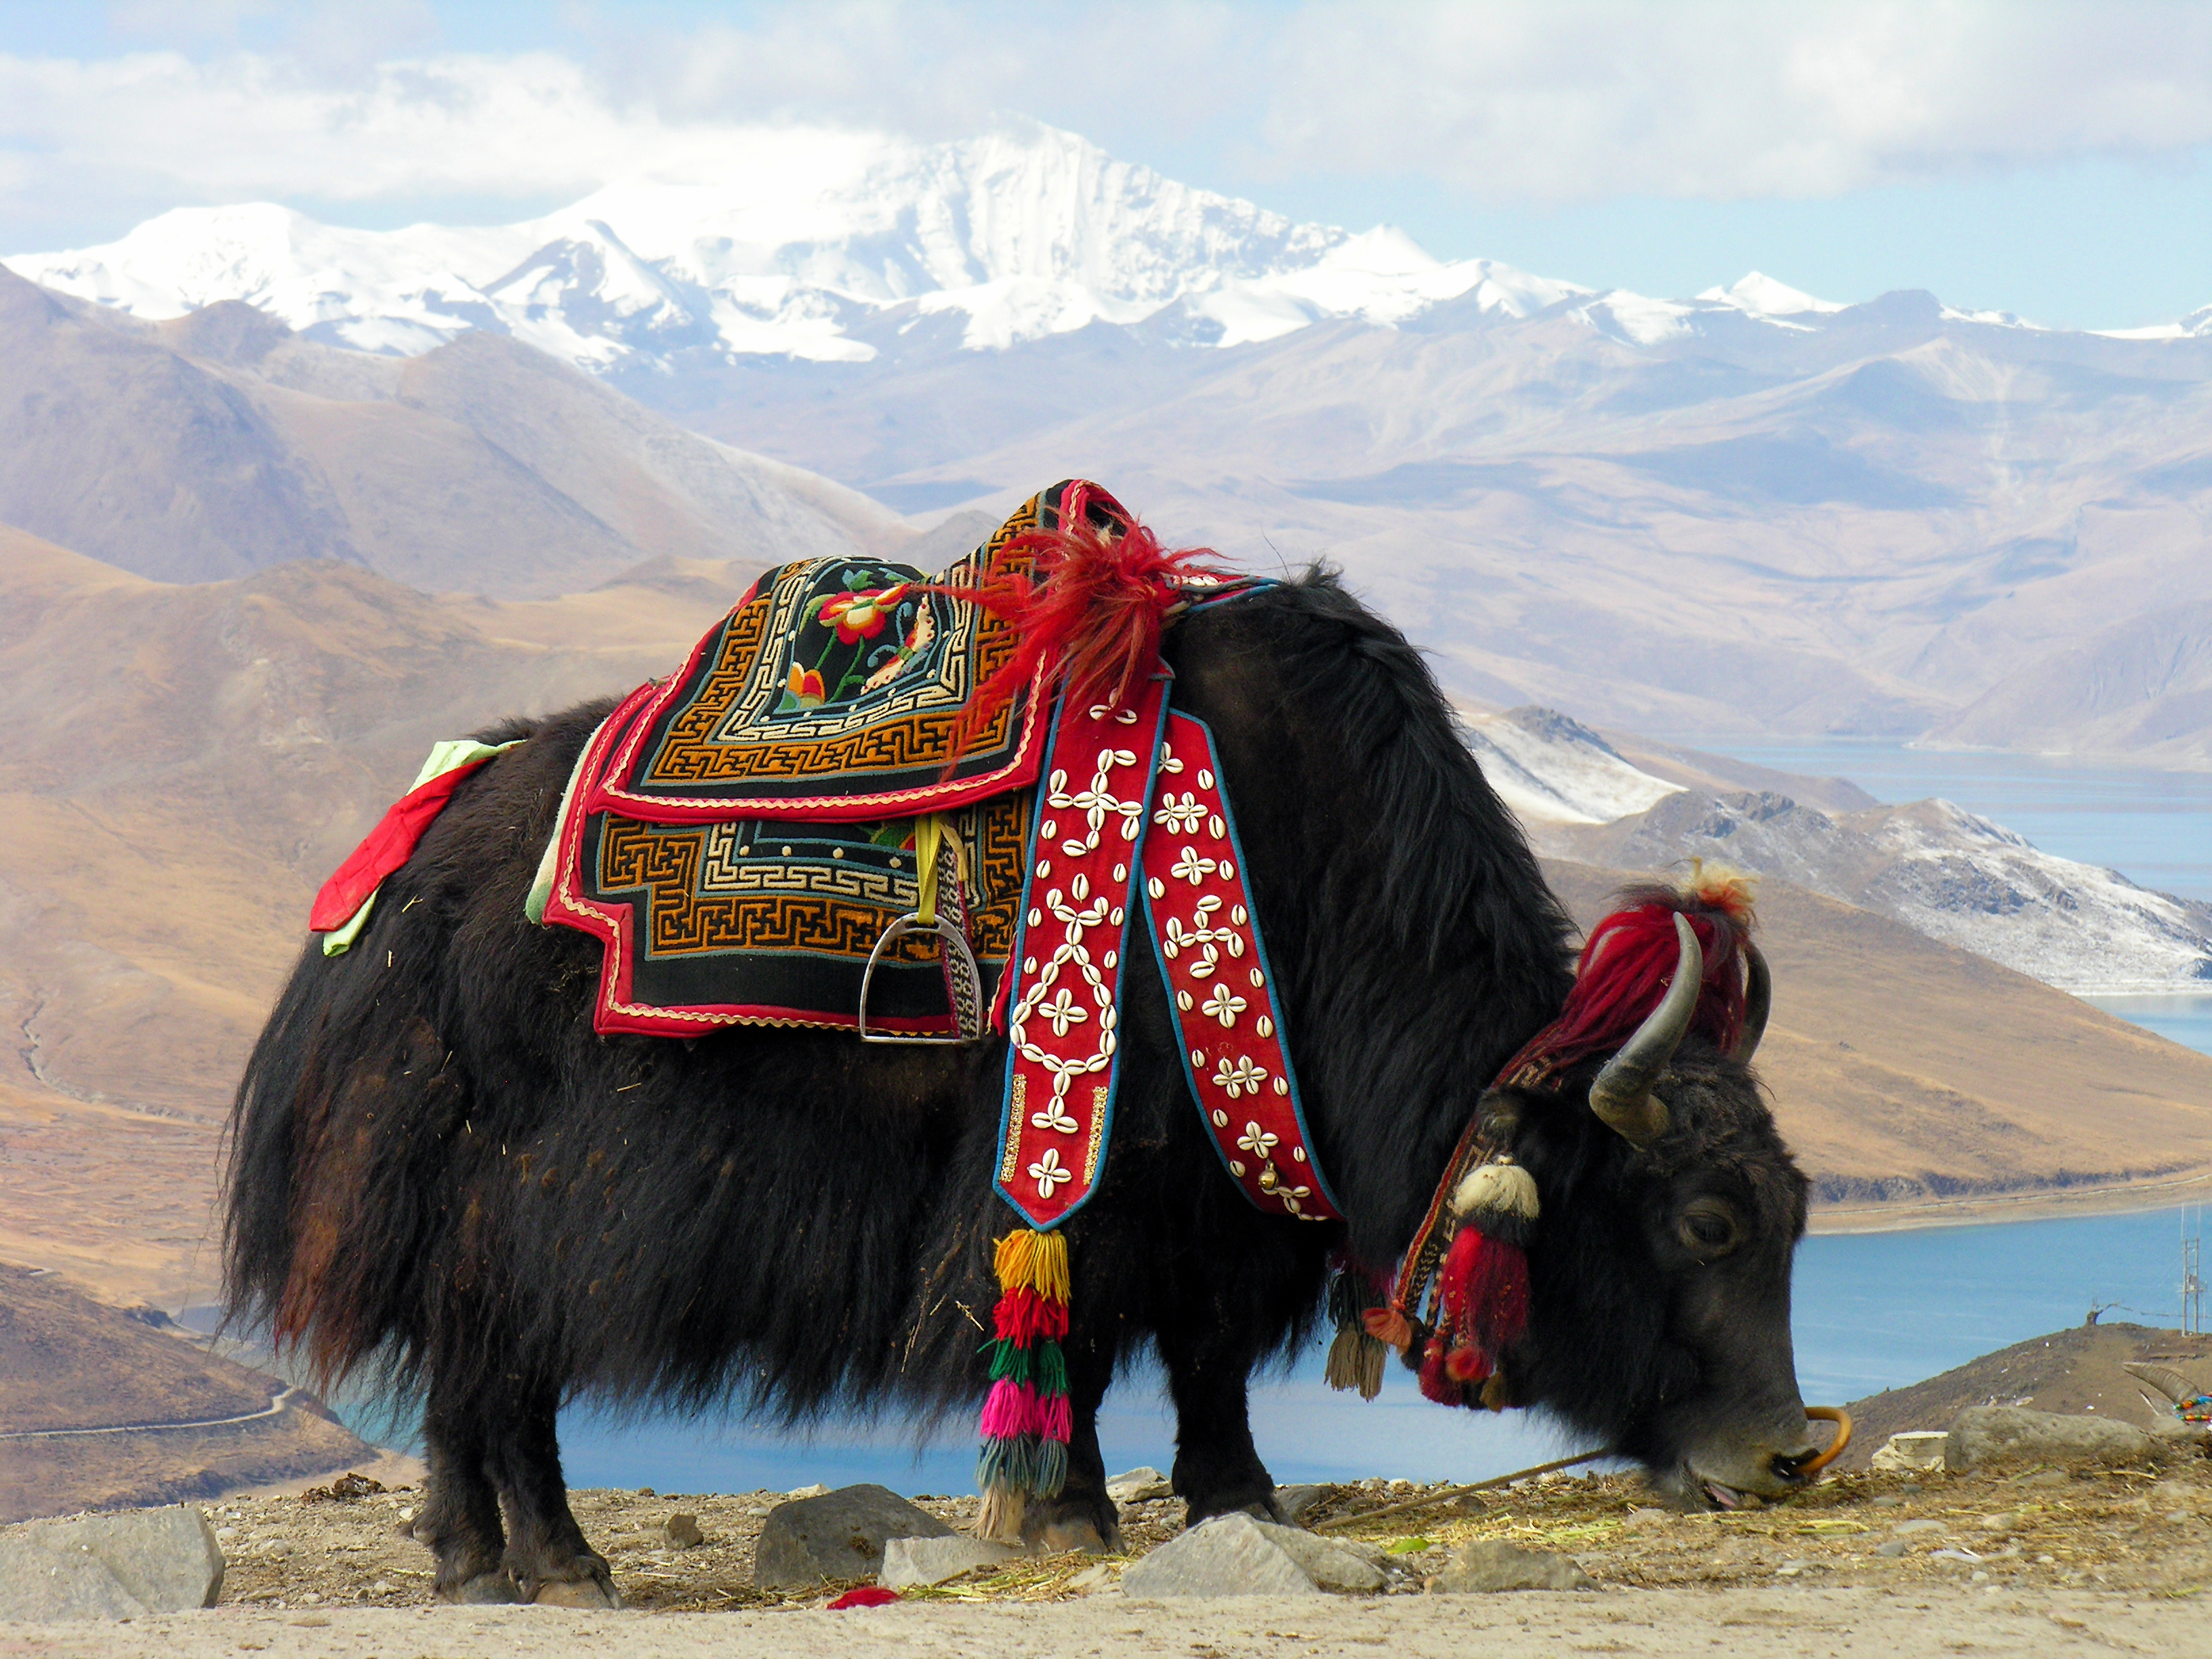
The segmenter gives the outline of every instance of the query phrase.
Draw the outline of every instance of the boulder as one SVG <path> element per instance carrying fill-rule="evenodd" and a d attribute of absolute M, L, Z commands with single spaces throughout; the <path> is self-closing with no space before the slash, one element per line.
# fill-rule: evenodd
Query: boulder
<path fill-rule="evenodd" d="M 1896 1473 L 1930 1470 L 1944 1467 L 1948 1434 L 1941 1431 L 1912 1431 L 1893 1434 L 1870 1458 L 1870 1468 L 1876 1471 Z"/>
<path fill-rule="evenodd" d="M 31 1621 L 90 1618 L 129 1618 L 213 1606 L 220 1595 L 225 1571 L 225 1559 L 203 1514 L 182 1505 L 27 1523 L 0 1529 L 0 1619 Z"/>
<path fill-rule="evenodd" d="M 1521 1547 L 1503 1540 L 1481 1540 L 1465 1545 L 1434 1581 L 1433 1588 L 1442 1593 L 1483 1593 L 1525 1590 L 1571 1590 L 1595 1589 L 1595 1583 L 1571 1558 Z"/>
<path fill-rule="evenodd" d="M 1383 1553 L 1379 1547 L 1354 1540 L 1329 1539 L 1295 1528 L 1259 1522 L 1261 1534 L 1285 1552 L 1321 1589 L 1337 1592 L 1366 1592 L 1382 1589 L 1387 1578 L 1378 1565 Z"/>
<path fill-rule="evenodd" d="M 1155 1549 L 1123 1572 L 1120 1586 L 1126 1595 L 1139 1599 L 1254 1595 L 1315 1596 L 1322 1593 L 1311 1577 L 1268 1532 L 1288 1530 L 1267 1527 L 1242 1512 L 1212 1518 Z"/>
<path fill-rule="evenodd" d="M 778 1504 L 767 1515 L 756 1546 L 753 1583 L 763 1589 L 802 1589 L 823 1582 L 874 1578 L 884 1568 L 886 1542 L 894 1538 L 939 1538 L 953 1536 L 952 1528 L 879 1485 L 866 1483 Z"/>
<path fill-rule="evenodd" d="M 943 1583 L 980 1566 L 998 1565 L 1021 1557 L 1019 1549 L 955 1534 L 951 1536 L 896 1537 L 886 1540 L 879 1581 L 884 1588 L 898 1591 Z"/>
<path fill-rule="evenodd" d="M 1170 1480 L 1154 1468 L 1141 1466 L 1109 1478 L 1105 1487 L 1108 1496 L 1119 1504 L 1170 1498 L 1173 1495 Z"/>
<path fill-rule="evenodd" d="M 1339 1489 L 1327 1484 L 1303 1484 L 1276 1487 L 1273 1495 L 1274 1506 L 1286 1524 L 1303 1527 L 1312 1512 Z"/>
<path fill-rule="evenodd" d="M 2019 1464 L 2042 1463 L 2073 1466 L 2138 1464 L 2171 1455 L 2171 1445 L 2130 1425 L 2092 1415 L 2050 1413 L 2009 1407 L 1980 1407 L 1962 1411 L 1954 1421 L 1946 1440 L 1944 1464 L 1954 1472 Z"/>

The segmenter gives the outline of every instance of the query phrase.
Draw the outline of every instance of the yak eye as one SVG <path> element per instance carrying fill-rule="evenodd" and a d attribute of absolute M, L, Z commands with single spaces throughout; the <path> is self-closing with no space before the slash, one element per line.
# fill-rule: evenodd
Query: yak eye
<path fill-rule="evenodd" d="M 1710 1261 L 1725 1253 L 1740 1243 L 1741 1227 L 1732 1208 L 1717 1200 L 1707 1199 L 1694 1202 L 1685 1210 L 1679 1224 L 1679 1235 L 1683 1244 L 1702 1260 Z"/>

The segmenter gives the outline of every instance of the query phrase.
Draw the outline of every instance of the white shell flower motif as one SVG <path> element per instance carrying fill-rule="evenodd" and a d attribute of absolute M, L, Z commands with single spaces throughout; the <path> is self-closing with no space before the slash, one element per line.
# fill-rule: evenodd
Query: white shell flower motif
<path fill-rule="evenodd" d="M 1162 791 L 1160 804 L 1154 815 L 1154 822 L 1172 832 L 1187 835 L 1193 833 L 1206 815 L 1206 808 L 1198 803 L 1192 793 L 1185 792 L 1179 800 L 1172 793 Z"/>
<path fill-rule="evenodd" d="M 1070 1024 L 1083 1023 L 1090 1018 L 1088 1012 L 1073 1000 L 1067 987 L 1058 987 L 1056 997 L 1036 1008 L 1035 1014 L 1051 1024 L 1055 1037 L 1065 1037 Z"/>
<path fill-rule="evenodd" d="M 1233 994 L 1224 982 L 1216 982 L 1203 1006 L 1203 1012 L 1215 1018 L 1224 1029 L 1233 1027 L 1238 1016 L 1248 1006 L 1246 1000 Z"/>
<path fill-rule="evenodd" d="M 1238 1056 L 1233 1067 L 1225 1057 L 1220 1060 L 1212 1080 L 1233 1099 L 1248 1091 L 1256 1096 L 1267 1074 L 1264 1068 L 1255 1066 L 1249 1057 Z"/>
<path fill-rule="evenodd" d="M 1029 1164 L 1027 1173 L 1035 1181 L 1038 1197 L 1048 1200 L 1053 1197 L 1058 1187 L 1073 1180 L 1073 1172 L 1060 1164 L 1057 1148 L 1047 1147 L 1036 1160 Z"/>
<path fill-rule="evenodd" d="M 1185 844 L 1170 869 L 1171 874 L 1183 878 L 1194 886 L 1200 884 L 1204 878 L 1219 867 L 1216 860 L 1200 857 L 1193 847 Z"/>
<path fill-rule="evenodd" d="M 1243 1133 L 1237 1143 L 1241 1148 L 1261 1158 L 1266 1158 L 1278 1143 L 1279 1137 L 1265 1129 L 1255 1121 L 1248 1121 Z"/>

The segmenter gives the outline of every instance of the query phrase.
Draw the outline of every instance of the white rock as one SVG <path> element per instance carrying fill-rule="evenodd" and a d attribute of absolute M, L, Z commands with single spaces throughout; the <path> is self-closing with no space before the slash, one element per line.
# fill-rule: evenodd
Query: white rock
<path fill-rule="evenodd" d="M 1387 1579 L 1378 1563 L 1352 1546 L 1351 1540 L 1331 1540 L 1299 1528 L 1260 1522 L 1261 1534 L 1285 1552 L 1322 1589 L 1340 1592 L 1367 1592 L 1382 1589 Z M 1383 1552 L 1375 1546 L 1367 1547 L 1378 1559 Z"/>
<path fill-rule="evenodd" d="M 832 1489 L 824 1484 L 815 1483 L 803 1487 L 793 1490 L 785 1495 L 787 1498 L 795 1500 L 826 1496 Z"/>
<path fill-rule="evenodd" d="M 1873 1455 L 1869 1465 L 1874 1470 L 1887 1472 L 1928 1470 L 1943 1467 L 1948 1437 L 1947 1431 L 1911 1431 L 1892 1435 Z"/>
<path fill-rule="evenodd" d="M 1123 1572 L 1121 1589 L 1130 1597 L 1140 1599 L 1255 1595 L 1310 1596 L 1322 1594 L 1310 1575 L 1249 1516 L 1237 1513 L 1213 1518 L 1157 1548 Z"/>
<path fill-rule="evenodd" d="M 2171 1455 L 2171 1445 L 2130 1425 L 2086 1414 L 2048 1413 L 2016 1407 L 1982 1407 L 1960 1412 L 1946 1439 L 1945 1466 L 1954 1472 L 2021 1462 L 2078 1465 L 2136 1464 Z"/>
<path fill-rule="evenodd" d="M 1140 1466 L 1108 1479 L 1105 1492 L 1117 1503 L 1131 1503 L 1171 1497 L 1173 1493 L 1170 1478 L 1150 1466 Z"/>
<path fill-rule="evenodd" d="M 0 1531 L 0 1619 L 31 1621 L 88 1618 L 132 1618 L 213 1605 L 220 1595 L 226 1565 L 222 1552 L 201 1511 L 184 1506 L 25 1523 Z"/>
<path fill-rule="evenodd" d="M 885 1541 L 880 1584 L 894 1591 L 939 1583 L 980 1566 L 999 1564 L 1021 1556 L 1020 1550 L 963 1535 L 941 1537 L 892 1538 Z"/>

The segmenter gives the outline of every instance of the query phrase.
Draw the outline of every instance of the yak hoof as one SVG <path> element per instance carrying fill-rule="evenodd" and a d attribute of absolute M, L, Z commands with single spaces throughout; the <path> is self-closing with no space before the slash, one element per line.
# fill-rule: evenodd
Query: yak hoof
<path fill-rule="evenodd" d="M 611 1584 L 595 1577 L 574 1580 L 546 1582 L 539 1587 L 534 1599 L 537 1605 L 588 1609 L 618 1610 L 624 1605 L 619 1594 Z"/>
<path fill-rule="evenodd" d="M 1071 1517 L 1053 1521 L 1038 1529 L 1030 1547 L 1032 1553 L 1042 1556 L 1072 1552 L 1098 1554 L 1109 1553 L 1119 1546 L 1118 1528 L 1114 1529 L 1115 1536 L 1109 1540 L 1089 1517 Z"/>
<path fill-rule="evenodd" d="M 443 1594 L 446 1600 L 459 1605 L 489 1605 L 514 1603 L 522 1600 L 509 1572 L 502 1569 L 476 1575 Z"/>

